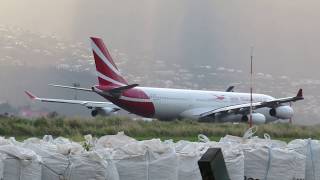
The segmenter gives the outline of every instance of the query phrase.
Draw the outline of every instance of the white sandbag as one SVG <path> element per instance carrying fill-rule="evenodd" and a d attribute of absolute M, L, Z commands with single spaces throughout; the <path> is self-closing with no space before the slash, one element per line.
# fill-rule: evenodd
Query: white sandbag
<path fill-rule="evenodd" d="M 176 143 L 175 148 L 177 154 L 178 160 L 178 180 L 200 180 L 202 179 L 200 171 L 198 164 L 198 161 L 206 150 L 207 149 L 208 149 L 205 144 L 206 143 L 201 143 L 185 141 L 180 141 Z"/>
<path fill-rule="evenodd" d="M 220 137 L 219 143 L 230 144 L 235 144 L 233 145 L 238 144 L 245 143 L 246 139 L 245 139 L 241 137 L 231 135 L 227 135 L 225 136 L 221 138 Z"/>
<path fill-rule="evenodd" d="M 23 144 L 28 143 L 40 143 L 43 141 L 41 139 L 34 137 L 30 137 L 32 138 L 25 139 L 23 142 Z"/>
<path fill-rule="evenodd" d="M 16 141 L 15 137 L 11 137 L 8 139 L 10 142 L 10 144 L 18 146 L 21 146 L 23 144 L 21 142 L 17 141 Z"/>
<path fill-rule="evenodd" d="M 82 146 L 80 144 L 72 142 L 73 143 L 67 144 L 57 144 L 57 151 L 62 154 L 64 155 L 68 155 L 70 154 L 74 155 L 77 154 L 81 154 L 84 150 Z"/>
<path fill-rule="evenodd" d="M 264 134 L 264 138 L 259 138 L 258 136 L 254 136 L 258 130 L 258 126 L 254 126 L 245 131 L 243 137 L 239 137 L 230 135 L 226 135 L 226 136 L 220 139 L 219 143 L 225 145 L 229 145 L 234 146 L 241 145 L 240 149 L 255 149 L 264 146 L 272 147 L 276 148 L 285 148 L 287 145 L 287 143 L 283 141 L 277 140 L 272 140 L 269 134 Z"/>
<path fill-rule="evenodd" d="M 200 180 L 202 179 L 199 167 L 198 166 L 198 160 L 202 157 L 196 156 L 190 156 L 183 154 L 177 154 L 178 160 L 178 180 Z"/>
<path fill-rule="evenodd" d="M 277 140 L 272 140 L 269 135 L 266 134 L 264 138 L 260 138 L 256 136 L 248 138 L 239 137 L 230 135 L 226 135 L 226 136 L 220 139 L 219 143 L 221 144 L 235 146 L 240 145 L 244 148 L 258 148 L 262 146 L 275 147 L 281 148 L 285 148 L 287 145 L 287 143 L 283 141 Z"/>
<path fill-rule="evenodd" d="M 119 132 L 115 135 L 108 135 L 100 137 L 97 141 L 96 146 L 98 148 L 118 148 L 131 143 L 136 142 L 137 142 L 136 140 L 130 137 L 125 135 L 124 132 Z"/>
<path fill-rule="evenodd" d="M 244 167 L 245 165 L 244 172 L 245 178 L 250 179 L 248 178 L 258 179 L 277 180 L 282 179 L 280 180 L 305 179 L 305 156 L 291 150 L 277 148 L 263 147 L 258 147 L 260 148 L 249 150 L 244 150 L 244 158 L 245 156 Z"/>
<path fill-rule="evenodd" d="M 5 137 L 0 137 L 0 146 L 4 145 L 8 145 L 12 144 L 10 140 L 3 138 Z"/>
<path fill-rule="evenodd" d="M 73 142 L 68 139 L 63 137 L 58 137 L 54 139 L 53 142 L 55 144 L 67 144 Z"/>
<path fill-rule="evenodd" d="M 175 145 L 175 150 L 177 153 L 181 153 L 191 155 L 196 155 L 200 156 L 205 153 L 207 149 L 217 143 L 215 142 L 204 143 L 198 142 L 193 142 L 182 140 L 180 141 L 178 141 Z"/>
<path fill-rule="evenodd" d="M 6 157 L 6 155 L 1 153 L 0 154 L 0 179 L 3 179 L 4 177 L 4 160 Z"/>
<path fill-rule="evenodd" d="M 33 150 L 38 155 L 41 157 L 42 161 L 41 168 L 42 166 L 42 172 L 41 179 L 52 180 L 59 180 L 63 177 L 66 177 L 66 173 L 71 163 L 68 157 L 62 154 L 57 152 L 57 146 L 53 144 L 46 142 L 42 141 L 41 143 L 26 143 L 22 146 L 25 148 Z"/>
<path fill-rule="evenodd" d="M 107 172 L 106 170 L 107 175 L 107 179 L 115 180 L 119 180 L 120 179 L 119 176 L 116 165 L 115 164 L 113 160 L 112 159 L 112 150 L 110 149 L 99 149 L 94 151 L 99 154 L 99 155 L 103 157 L 103 159 L 107 161 L 108 165 Z"/>
<path fill-rule="evenodd" d="M 90 151 L 92 152 L 87 152 L 80 155 L 72 155 L 71 158 L 71 165 L 68 171 L 68 175 L 67 179 L 70 180 L 119 180 L 119 177 L 117 171 L 111 161 L 107 162 L 100 154 L 94 151 Z"/>
<path fill-rule="evenodd" d="M 52 143 L 54 142 L 54 139 L 53 139 L 52 135 L 44 135 L 43 139 L 41 139 L 45 142 Z"/>
<path fill-rule="evenodd" d="M 143 142 L 135 143 L 131 143 L 124 146 L 116 149 L 112 157 L 115 163 L 121 180 L 134 180 L 138 179 L 143 180 L 177 180 L 177 169 L 178 163 L 176 154 L 173 148 L 168 145 L 162 144 L 157 144 L 160 142 L 157 140 L 150 140 Z M 157 150 L 157 146 L 159 147 Z"/>
<path fill-rule="evenodd" d="M 288 149 L 291 149 L 306 156 L 306 164 L 305 179 L 308 180 L 320 180 L 320 142 L 317 140 L 306 139 L 306 140 L 297 139 L 292 141 L 288 144 Z"/>
<path fill-rule="evenodd" d="M 225 149 L 222 151 L 223 153 L 224 158 L 226 166 L 230 180 L 242 180 L 244 176 L 244 155 L 241 149 L 233 148 L 231 149 Z"/>
<path fill-rule="evenodd" d="M 117 170 L 119 174 L 119 178 L 122 180 L 135 180 L 137 179 L 144 180 L 148 179 L 147 171 L 148 173 L 147 167 L 148 167 L 147 163 L 147 159 L 145 155 L 144 154 L 142 155 L 137 155 L 133 156 L 121 157 L 121 159 L 117 159 L 113 158 L 113 162 L 114 161 L 117 168 Z"/>
<path fill-rule="evenodd" d="M 176 154 L 173 149 L 172 149 L 161 154 L 155 153 L 148 150 L 149 160 L 148 158 L 149 166 L 149 173 L 148 171 L 149 176 L 148 180 L 176 180 L 177 178 L 178 172 L 178 168 L 177 170 L 178 163 Z"/>
<path fill-rule="evenodd" d="M 257 126 L 254 126 L 248 129 L 244 133 L 243 137 L 241 137 L 230 135 L 226 135 L 226 136 L 221 138 L 219 142 L 219 143 L 235 145 L 238 144 L 242 144 L 246 143 L 248 139 L 253 138 L 255 133 L 257 132 L 258 128 Z"/>
<path fill-rule="evenodd" d="M 12 145 L 3 145 L 5 146 L 0 146 L 0 153 L 6 154 L 5 155 L 5 157 L 3 161 L 4 165 L 3 177 L 7 180 L 31 180 L 29 179 L 36 180 L 41 180 L 41 158 L 32 151 L 31 150 L 16 146 Z"/>
<path fill-rule="evenodd" d="M 36 154 L 34 151 L 24 148 L 12 145 L 3 145 L 5 146 L 0 146 L 0 153 L 2 153 L 8 156 L 16 157 L 17 158 L 23 160 L 34 160 L 40 162 L 41 160 L 42 159 L 38 156 Z"/>
<path fill-rule="evenodd" d="M 249 139 L 245 142 L 253 147 L 264 146 L 276 148 L 286 148 L 287 144 L 286 142 L 279 140 L 275 140 L 271 139 L 270 135 L 266 134 L 264 134 L 264 138 L 260 138 L 256 136 Z"/>
<path fill-rule="evenodd" d="M 57 137 L 59 138 L 54 139 L 53 143 L 56 145 L 57 145 L 57 151 L 60 153 L 64 155 L 68 155 L 70 154 L 74 155 L 76 154 L 80 154 L 85 151 L 84 150 L 82 146 L 78 143 L 72 141 L 66 138 L 61 137 Z"/>

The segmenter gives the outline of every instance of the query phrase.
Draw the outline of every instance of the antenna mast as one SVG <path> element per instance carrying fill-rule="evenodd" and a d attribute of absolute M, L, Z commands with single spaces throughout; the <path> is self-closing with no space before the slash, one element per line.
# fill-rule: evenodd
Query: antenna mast
<path fill-rule="evenodd" d="M 253 102 L 253 95 L 252 97 L 253 91 L 253 56 L 254 46 L 251 46 L 251 54 L 250 61 L 251 59 L 250 64 L 250 114 L 249 121 L 249 125 L 251 128 L 253 124 L 252 120 L 252 118 L 253 106 L 252 108 Z"/>

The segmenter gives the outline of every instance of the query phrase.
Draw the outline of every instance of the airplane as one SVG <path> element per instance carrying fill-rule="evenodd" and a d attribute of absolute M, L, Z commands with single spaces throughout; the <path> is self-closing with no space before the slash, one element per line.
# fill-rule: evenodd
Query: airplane
<path fill-rule="evenodd" d="M 114 103 L 106 102 L 91 101 L 79 100 L 62 99 L 42 98 L 38 97 L 28 91 L 24 91 L 27 96 L 32 100 L 35 100 L 43 102 L 56 103 L 60 103 L 71 104 L 82 105 L 88 108 L 88 109 L 92 109 L 91 114 L 92 117 L 96 117 L 97 115 L 102 116 L 108 116 L 117 114 L 121 109 L 113 104 Z M 234 86 L 229 86 L 226 90 L 226 92 L 233 92 Z M 143 118 L 141 119 L 146 119 L 150 120 L 147 118 Z M 52 86 L 52 84 L 48 84 L 51 86 Z"/>
<path fill-rule="evenodd" d="M 251 93 L 244 93 L 232 92 L 234 87 L 230 87 L 225 91 L 208 91 L 200 90 L 180 89 L 145 87 L 141 87 L 137 84 L 129 84 L 119 71 L 102 39 L 95 37 L 90 37 L 91 45 L 97 72 L 98 84 L 90 88 L 83 88 L 52 84 L 52 86 L 70 89 L 74 89 L 96 93 L 103 97 L 117 106 L 131 113 L 148 118 L 154 118 L 167 121 L 177 119 L 192 119 L 200 121 L 219 122 L 249 122 L 250 112 L 250 106 L 253 110 L 252 115 L 252 120 L 253 124 L 260 124 L 272 122 L 280 119 L 289 119 L 293 116 L 294 112 L 292 108 L 288 103 L 303 100 L 303 92 L 300 88 L 296 96 L 281 98 L 275 98 L 271 96 L 263 94 L 252 94 L 253 100 L 251 104 L 250 97 Z"/>
<path fill-rule="evenodd" d="M 108 102 L 87 101 L 81 100 L 77 100 L 59 99 L 41 98 L 34 95 L 28 91 L 25 91 L 26 95 L 32 100 L 35 100 L 43 102 L 60 103 L 71 104 L 75 104 L 82 105 L 88 108 L 88 109 L 92 109 L 91 114 L 92 117 L 96 117 L 97 115 L 104 116 L 109 116 L 113 114 L 115 114 L 122 109 L 118 107 L 112 103 Z"/>

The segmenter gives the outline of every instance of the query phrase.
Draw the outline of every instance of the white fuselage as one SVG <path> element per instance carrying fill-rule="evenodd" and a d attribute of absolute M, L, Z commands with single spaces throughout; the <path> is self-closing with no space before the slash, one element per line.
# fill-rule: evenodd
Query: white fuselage
<path fill-rule="evenodd" d="M 161 119 L 174 119 L 186 117 L 191 113 L 198 110 L 204 111 L 207 109 L 208 111 L 232 105 L 242 104 L 246 103 L 250 103 L 250 94 L 248 93 L 223 92 L 219 91 L 190 90 L 180 89 L 156 88 L 144 87 L 137 87 L 148 95 L 155 108 L 155 112 L 154 117 Z M 277 118 L 270 116 L 269 112 L 270 108 L 261 108 L 254 111 L 265 115 L 267 122 L 273 121 L 277 119 Z M 270 96 L 262 94 L 253 94 L 253 102 L 273 100 L 274 98 Z M 190 109 L 192 111 L 189 114 Z"/>

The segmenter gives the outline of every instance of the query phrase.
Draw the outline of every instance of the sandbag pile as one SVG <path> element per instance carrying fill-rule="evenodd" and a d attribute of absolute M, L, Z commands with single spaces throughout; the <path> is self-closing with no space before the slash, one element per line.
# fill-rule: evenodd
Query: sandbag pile
<path fill-rule="evenodd" d="M 29 179 L 37 180 L 41 180 L 41 159 L 37 154 L 32 151 L 31 150 L 20 147 L 13 145 L 2 145 L 4 146 L 0 146 L 1 160 L 1 165 L 3 169 L 1 171 L 1 176 L 3 179 L 14 180 L 31 180 Z"/>
<path fill-rule="evenodd" d="M 262 138 L 257 137 L 251 132 L 247 133 L 242 137 L 227 135 L 218 142 L 210 141 L 205 135 L 199 135 L 199 142 L 193 142 L 182 140 L 175 143 L 171 140 L 163 141 L 155 139 L 139 141 L 121 132 L 115 135 L 107 135 L 96 139 L 89 135 L 85 136 L 86 143 L 81 144 L 62 137 L 54 138 L 48 134 L 41 139 L 37 138 L 30 138 L 20 143 L 13 138 L 7 139 L 0 137 L 0 179 L 14 179 L 73 180 L 84 180 L 88 179 L 109 180 L 202 180 L 198 165 L 198 161 L 209 148 L 221 148 L 230 180 L 256 179 L 271 180 L 291 180 L 295 179 L 320 180 L 320 141 L 308 139 L 304 140 L 299 139 L 286 143 L 282 141 L 273 140 L 267 135 Z"/>
<path fill-rule="evenodd" d="M 133 180 L 137 179 L 144 180 L 176 180 L 177 178 L 178 165 L 178 161 L 177 156 L 173 147 L 169 144 L 164 143 L 159 139 L 155 139 L 143 141 L 137 141 L 124 135 L 123 133 L 118 133 L 117 135 L 105 136 L 100 138 L 97 142 L 96 148 L 102 147 L 106 147 L 105 150 L 111 154 L 111 157 L 114 162 L 116 166 L 121 180 Z"/>
<path fill-rule="evenodd" d="M 296 152 L 285 149 L 276 148 L 268 147 L 260 147 L 256 149 L 246 150 L 244 152 L 244 173 L 245 177 L 255 179 L 260 179 L 275 180 L 282 179 L 280 180 L 305 179 L 305 156 Z"/>
<path fill-rule="evenodd" d="M 277 180 L 279 179 L 284 180 L 301 179 L 305 179 L 306 163 L 306 156 L 290 148 L 285 142 L 277 140 L 271 140 L 267 134 L 263 139 L 252 135 L 245 138 L 241 137 L 232 136 L 228 135 L 222 138 L 219 143 L 222 149 L 229 149 L 230 146 L 237 150 L 242 151 L 243 155 L 243 160 L 238 161 L 240 162 L 243 161 L 243 164 L 239 164 L 238 167 L 243 169 L 244 179 L 257 179 L 272 180 Z M 243 179 L 239 175 L 239 177 L 235 177 L 232 169 L 228 168 L 228 160 L 226 160 L 227 169 L 229 173 L 230 179 Z"/>
<path fill-rule="evenodd" d="M 45 136 L 43 140 L 37 141 L 30 141 L 29 139 L 24 142 L 23 146 L 32 150 L 42 157 L 42 179 L 57 180 L 63 179 L 70 180 L 85 180 L 89 179 L 108 180 L 118 180 L 119 178 L 117 171 L 112 161 L 108 160 L 111 159 L 103 153 L 99 153 L 98 151 L 85 151 L 83 147 L 79 143 L 73 142 L 68 139 L 61 137 L 54 139 L 49 136 Z"/>
<path fill-rule="evenodd" d="M 306 166 L 305 175 L 305 179 L 308 180 L 319 180 L 320 178 L 320 143 L 318 140 L 314 140 L 308 139 L 306 140 L 298 139 L 292 141 L 288 143 L 288 148 L 306 156 L 305 162 L 304 162 Z"/>

